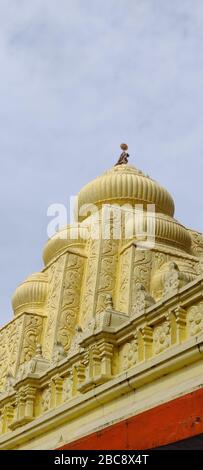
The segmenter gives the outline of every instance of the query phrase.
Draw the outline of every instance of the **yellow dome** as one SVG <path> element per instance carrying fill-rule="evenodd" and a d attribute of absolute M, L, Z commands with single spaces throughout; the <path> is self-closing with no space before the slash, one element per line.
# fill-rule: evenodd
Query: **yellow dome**
<path fill-rule="evenodd" d="M 12 297 L 12 305 L 15 315 L 17 315 L 24 312 L 41 314 L 43 309 L 44 304 L 46 300 L 47 292 L 47 275 L 44 273 L 35 273 L 27 278 L 20 286 L 18 286 Z"/>
<path fill-rule="evenodd" d="M 72 246 L 77 247 L 81 247 L 84 243 L 87 237 L 87 231 L 85 227 L 73 226 L 70 225 L 65 227 L 59 231 L 52 237 L 48 240 L 44 248 L 43 253 L 43 259 L 46 267 L 50 263 L 54 259 L 62 254 L 66 251 L 68 247 Z"/>
<path fill-rule="evenodd" d="M 140 242 L 147 232 L 147 228 L 154 225 L 155 233 L 153 233 L 157 244 L 161 244 L 170 245 L 185 251 L 190 252 L 191 248 L 191 237 L 187 229 L 182 225 L 175 219 L 171 217 L 164 214 L 156 213 L 144 213 L 143 220 L 143 226 L 141 226 L 143 233 L 139 234 L 136 225 L 136 221 L 135 217 L 130 218 L 126 225 L 126 238 L 137 238 Z"/>
<path fill-rule="evenodd" d="M 157 212 L 163 213 L 170 216 L 174 216 L 174 203 L 172 198 L 166 190 L 156 182 L 144 174 L 133 166 L 127 164 L 125 165 L 119 165 L 112 168 L 83 187 L 78 195 L 78 207 L 79 211 L 84 204 L 93 204 L 100 206 L 103 204 L 117 204 L 122 205 L 126 203 L 135 204 L 142 204 L 146 208 L 147 204 L 155 204 Z"/>

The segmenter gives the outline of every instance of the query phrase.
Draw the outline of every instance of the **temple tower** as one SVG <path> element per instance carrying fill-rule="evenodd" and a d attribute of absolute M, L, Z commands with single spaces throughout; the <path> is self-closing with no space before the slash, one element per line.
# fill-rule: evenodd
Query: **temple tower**
<path fill-rule="evenodd" d="M 162 186 L 128 162 L 127 147 L 122 147 L 123 152 L 116 165 L 81 189 L 78 196 L 78 222 L 66 227 L 48 240 L 43 252 L 44 269 L 26 279 L 16 290 L 12 299 L 14 317 L 0 332 L 0 449 L 111 448 L 121 449 L 134 448 L 145 449 L 159 446 L 203 433 L 203 414 L 201 405 L 203 398 L 202 378 L 203 362 L 203 239 L 202 235 L 181 225 L 174 217 L 175 206 L 172 197 Z M 182 421 L 177 432 L 178 412 Z"/>

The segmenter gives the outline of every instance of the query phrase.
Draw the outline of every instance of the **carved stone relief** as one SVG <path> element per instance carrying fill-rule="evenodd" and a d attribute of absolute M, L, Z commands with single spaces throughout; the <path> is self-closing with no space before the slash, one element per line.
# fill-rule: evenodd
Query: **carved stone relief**
<path fill-rule="evenodd" d="M 168 321 L 165 321 L 160 325 L 154 328 L 153 338 L 154 346 L 154 350 L 155 354 L 159 354 L 160 353 L 169 347 L 171 343 L 170 332 L 170 325 Z"/>
<path fill-rule="evenodd" d="M 191 307 L 188 312 L 188 325 L 189 335 L 193 336 L 203 332 L 203 302 L 198 303 L 200 304 Z"/>
<path fill-rule="evenodd" d="M 54 342 L 55 342 L 56 327 L 61 296 L 61 292 L 64 272 L 66 259 L 66 255 L 62 255 L 49 269 L 48 274 L 49 283 L 48 298 L 48 302 L 47 306 L 48 314 L 46 329 L 45 334 L 45 340 L 44 349 L 43 353 L 46 358 L 50 359 L 52 354 Z"/>
<path fill-rule="evenodd" d="M 23 316 L 17 318 L 0 331 L 0 391 L 4 390 L 6 379 L 8 373 L 12 374 L 12 376 L 15 376 L 19 358 L 19 354 L 21 345 L 20 339 L 23 332 Z"/>
<path fill-rule="evenodd" d="M 41 403 L 42 411 L 43 413 L 48 412 L 51 406 L 51 385 L 50 385 L 46 387 L 42 393 L 42 399 Z"/>
<path fill-rule="evenodd" d="M 122 312 L 128 313 L 130 305 L 129 306 L 130 298 L 130 289 L 131 275 L 132 265 L 133 253 L 134 247 L 129 247 L 131 248 L 126 249 L 121 256 L 120 263 L 120 276 L 118 292 L 118 307 L 116 308 Z"/>
<path fill-rule="evenodd" d="M 67 259 L 67 263 L 64 275 L 61 297 L 62 297 L 60 308 L 59 320 L 58 325 L 57 335 L 57 339 L 63 346 L 65 351 L 67 352 L 71 345 L 71 340 L 75 332 L 76 323 L 79 315 L 80 306 L 81 298 L 81 289 L 83 273 L 84 265 L 84 260 L 83 258 L 73 254 L 69 254 Z"/>
<path fill-rule="evenodd" d="M 37 315 L 36 316 L 32 315 L 28 314 L 30 315 L 26 315 L 25 319 L 23 337 L 23 343 L 21 353 L 20 364 L 21 364 L 28 361 L 34 357 L 35 356 L 37 344 L 41 343 L 41 338 L 43 322 L 43 318 Z"/>
<path fill-rule="evenodd" d="M 122 347 L 121 345 L 119 356 L 120 358 L 120 365 L 121 371 L 124 371 L 129 369 L 135 365 L 137 363 L 138 359 L 138 344 L 137 339 L 135 339 L 130 342 L 125 343 Z"/>

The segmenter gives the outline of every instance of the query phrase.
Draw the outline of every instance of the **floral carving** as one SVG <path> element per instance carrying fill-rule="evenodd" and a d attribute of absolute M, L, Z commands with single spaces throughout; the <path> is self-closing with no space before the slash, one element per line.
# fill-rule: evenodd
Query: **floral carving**
<path fill-rule="evenodd" d="M 201 303 L 197 305 L 190 308 L 188 316 L 188 322 L 189 332 L 191 336 L 196 335 L 202 332 L 203 330 L 203 303 Z"/>
<path fill-rule="evenodd" d="M 133 341 L 126 343 L 121 347 L 120 352 L 120 356 L 121 370 L 127 370 L 135 365 L 138 359 L 138 346 L 137 341 L 135 338 Z"/>
<path fill-rule="evenodd" d="M 65 271 L 63 280 L 61 297 L 62 297 L 60 309 L 59 321 L 58 323 L 57 340 L 63 345 L 65 352 L 69 349 L 71 345 L 71 340 L 75 332 L 76 321 L 79 314 L 80 305 L 81 297 L 81 288 L 84 265 L 84 260 L 83 258 L 73 254 L 69 254 L 67 260 L 67 265 Z"/>
<path fill-rule="evenodd" d="M 163 351 L 169 347 L 170 345 L 170 326 L 168 321 L 165 322 L 158 326 L 154 329 L 154 333 L 153 337 L 154 341 L 154 350 L 156 354 L 157 354 Z"/>
<path fill-rule="evenodd" d="M 160 269 L 165 263 L 169 261 L 170 258 L 169 255 L 166 254 L 161 252 L 155 252 L 153 256 L 152 271 L 154 272 Z"/>
<path fill-rule="evenodd" d="M 102 260 L 100 267 L 98 288 L 97 299 L 96 313 L 100 312 L 105 309 L 106 298 L 107 294 L 112 296 L 114 291 L 116 279 L 115 280 L 116 273 L 116 269 L 117 257 L 114 253 L 115 251 L 113 248 L 110 252 L 109 257 L 105 256 Z M 114 242 L 111 240 L 104 240 L 102 245 L 106 254 L 107 252 L 107 247 L 105 247 L 107 243 L 110 251 L 110 242 L 114 246 Z"/>
<path fill-rule="evenodd" d="M 21 354 L 21 358 L 20 363 L 21 364 L 28 361 L 33 358 L 36 352 L 36 347 L 39 342 L 40 344 L 40 339 L 41 337 L 43 320 L 41 316 L 35 315 L 37 316 L 31 315 L 26 315 L 25 319 L 24 330 L 24 336 Z"/>
<path fill-rule="evenodd" d="M 136 284 L 137 283 L 139 282 L 143 284 L 146 290 L 149 288 L 150 275 L 151 265 L 151 251 L 135 250 L 134 260 L 133 265 L 133 280 Z"/>
<path fill-rule="evenodd" d="M 132 315 L 139 315 L 143 314 L 146 308 L 150 306 L 154 303 L 154 299 L 147 293 L 143 284 L 139 283 L 137 283 L 134 289 L 134 296 L 135 298 L 134 303 L 132 307 Z"/>
<path fill-rule="evenodd" d="M 21 346 L 20 342 L 21 336 L 23 333 L 23 316 L 17 318 L 12 322 L 2 329 L 0 333 L 0 390 L 3 390 L 5 385 L 8 372 L 15 377 L 18 364 L 19 351 Z"/>
<path fill-rule="evenodd" d="M 195 256 L 203 256 L 203 237 L 201 233 L 197 232 L 191 230 L 190 232 L 192 240 L 192 250 Z"/>
<path fill-rule="evenodd" d="M 167 273 L 166 271 L 164 282 L 164 295 L 169 295 L 174 293 L 180 286 L 180 272 L 178 267 L 176 263 L 172 262 L 169 265 L 169 269 Z"/>
<path fill-rule="evenodd" d="M 132 274 L 130 269 L 129 274 L 130 277 L 128 281 L 128 290 L 130 293 L 130 297 L 129 312 L 133 305 L 133 308 L 138 300 L 137 286 L 142 284 L 143 288 L 147 290 L 149 289 L 149 284 L 151 265 L 151 252 L 140 250 L 132 246 Z"/>
<path fill-rule="evenodd" d="M 91 240 L 89 247 L 89 255 L 87 263 L 87 267 L 85 280 L 84 295 L 82 301 L 82 307 L 81 316 L 83 325 L 87 324 L 88 320 L 93 316 L 94 306 L 95 293 L 97 280 L 98 267 L 99 251 L 99 240 Z"/>
<path fill-rule="evenodd" d="M 52 354 L 53 346 L 55 339 L 55 334 L 57 319 L 59 308 L 61 295 L 61 291 L 63 279 L 63 275 L 65 266 L 66 259 L 66 255 L 62 256 L 50 267 L 48 275 L 49 277 L 48 306 L 47 304 L 48 315 L 45 338 L 44 355 L 50 359 Z"/>
<path fill-rule="evenodd" d="M 111 238 L 107 240 L 100 238 L 99 240 L 91 242 L 90 249 L 90 256 L 88 261 L 86 278 L 85 281 L 85 289 L 82 314 L 83 324 L 88 323 L 88 320 L 92 318 L 94 314 L 103 311 L 105 307 L 105 300 L 107 294 L 113 295 L 113 293 L 115 286 L 116 266 L 117 260 L 117 253 L 118 241 L 116 241 Z"/>
<path fill-rule="evenodd" d="M 128 248 L 123 254 L 121 259 L 120 280 L 119 292 L 119 296 L 118 309 L 122 311 L 128 313 L 129 301 L 129 294 L 131 275 L 132 252 L 132 248 Z"/>

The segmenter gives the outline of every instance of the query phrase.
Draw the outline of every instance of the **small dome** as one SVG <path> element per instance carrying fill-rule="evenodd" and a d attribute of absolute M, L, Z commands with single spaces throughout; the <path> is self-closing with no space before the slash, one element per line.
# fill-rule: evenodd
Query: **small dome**
<path fill-rule="evenodd" d="M 42 314 L 44 304 L 46 300 L 47 292 L 47 275 L 44 273 L 35 273 L 27 278 L 20 286 L 18 286 L 12 297 L 12 305 L 15 315 L 25 312 Z"/>
<path fill-rule="evenodd" d="M 149 204 L 155 204 L 157 212 L 163 213 L 170 216 L 174 216 L 174 203 L 172 198 L 166 190 L 156 182 L 144 174 L 133 166 L 127 164 L 125 165 L 119 165 L 112 168 L 83 187 L 78 195 L 78 205 L 79 211 L 84 204 L 93 204 L 100 206 L 103 204 L 117 204 L 122 205 L 126 203 L 135 204 L 142 204 L 145 208 Z M 80 216 L 81 219 L 85 217 Z"/>
<path fill-rule="evenodd" d="M 66 251 L 68 247 L 72 246 L 77 247 L 81 247 L 84 243 L 88 236 L 87 229 L 84 225 L 83 227 L 77 226 L 72 226 L 70 225 L 65 227 L 58 232 L 51 238 L 47 242 L 44 248 L 43 255 L 43 259 L 46 266 L 54 259 L 62 254 Z"/>

